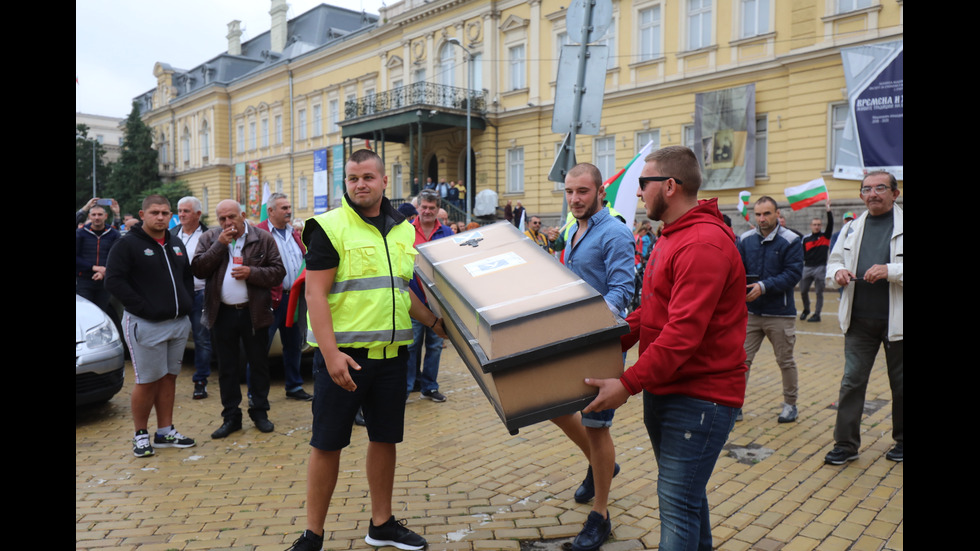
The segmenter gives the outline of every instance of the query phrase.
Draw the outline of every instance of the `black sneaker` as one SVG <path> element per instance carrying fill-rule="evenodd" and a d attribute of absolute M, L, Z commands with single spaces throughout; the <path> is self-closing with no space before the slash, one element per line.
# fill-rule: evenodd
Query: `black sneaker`
<path fill-rule="evenodd" d="M 902 462 L 904 458 L 904 448 L 903 443 L 897 443 L 893 448 L 886 453 L 885 457 L 889 460 L 897 462 Z"/>
<path fill-rule="evenodd" d="M 804 310 L 801 314 L 799 319 L 802 321 L 806 320 L 808 315 L 810 314 L 810 311 L 808 310 Z"/>
<path fill-rule="evenodd" d="M 593 473 L 591 465 L 590 465 L 587 471 L 586 477 L 583 482 L 574 494 L 574 500 L 578 503 L 586 503 L 594 498 L 595 493 Z M 620 471 L 620 466 L 615 462 L 613 477 L 617 476 Z"/>
<path fill-rule="evenodd" d="M 133 453 L 135 457 L 149 457 L 154 455 L 154 451 L 150 441 L 148 430 L 142 429 L 137 431 L 133 439 Z"/>
<path fill-rule="evenodd" d="M 286 392 L 286 397 L 290 399 L 301 401 L 313 401 L 313 396 L 307 393 L 304 389 L 301 388 L 297 390 L 290 392 Z"/>
<path fill-rule="evenodd" d="M 447 400 L 446 396 L 441 393 L 437 390 L 425 391 L 422 392 L 422 398 L 431 400 L 434 402 L 441 403 Z"/>
<path fill-rule="evenodd" d="M 195 382 L 194 384 L 193 399 L 203 399 L 208 397 L 207 388 L 207 382 Z"/>
<path fill-rule="evenodd" d="M 426 540 L 406 527 L 406 520 L 396 520 L 393 516 L 381 526 L 375 526 L 372 519 L 369 526 L 368 534 L 365 538 L 365 542 L 373 547 L 393 546 L 406 551 L 419 551 L 428 546 Z"/>
<path fill-rule="evenodd" d="M 589 514 L 582 530 L 573 541 L 572 546 L 572 551 L 596 551 L 609 537 L 611 533 L 611 522 L 607 511 L 605 519 L 598 512 L 592 511 Z"/>
<path fill-rule="evenodd" d="M 195 446 L 195 440 L 179 433 L 172 424 L 170 430 L 166 435 L 162 436 L 158 434 L 154 434 L 154 445 L 160 448 L 167 448 L 171 447 L 180 448 L 186 448 Z"/>
<path fill-rule="evenodd" d="M 825 457 L 824 463 L 834 465 L 841 465 L 847 462 L 855 460 L 859 457 L 858 453 L 843 449 L 844 448 L 834 447 Z"/>
<path fill-rule="evenodd" d="M 814 315 L 810 317 L 807 321 L 808 322 L 820 322 L 821 318 L 819 314 L 814 314 Z"/>
<path fill-rule="evenodd" d="M 285 551 L 322 551 L 323 547 L 323 536 L 318 536 L 309 530 L 305 530 L 301 536 L 292 543 L 294 544 Z"/>

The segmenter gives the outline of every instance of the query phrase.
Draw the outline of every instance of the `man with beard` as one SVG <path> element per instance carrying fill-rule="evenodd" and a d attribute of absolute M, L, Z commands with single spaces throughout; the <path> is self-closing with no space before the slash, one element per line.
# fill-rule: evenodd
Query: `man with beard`
<path fill-rule="evenodd" d="M 624 317 L 634 291 L 632 254 L 633 248 L 632 234 L 626 226 L 611 216 L 609 209 L 602 204 L 602 177 L 597 167 L 587 163 L 582 163 L 572 168 L 565 177 L 565 192 L 569 209 L 576 221 L 569 230 L 569 238 L 565 253 L 565 265 L 601 294 L 610 310 L 619 317 Z M 566 415 L 551 420 L 583 451 L 590 464 L 585 479 L 574 495 L 576 502 L 585 503 L 594 497 L 595 501 L 582 530 L 572 543 L 573 551 L 594 551 L 602 545 L 611 533 L 611 522 L 607 507 L 612 478 L 618 473 L 619 467 L 615 462 L 615 450 L 610 431 L 615 410 L 608 410 Z"/>
<path fill-rule="evenodd" d="M 793 290 L 801 277 L 803 269 L 803 248 L 797 235 L 778 222 L 780 212 L 774 199 L 764 195 L 753 206 L 758 226 L 742 234 L 737 246 L 744 262 L 746 274 L 753 279 L 747 284 L 746 300 L 749 312 L 745 345 L 747 369 L 751 369 L 752 362 L 764 339 L 770 340 L 780 370 L 783 390 L 783 401 L 777 423 L 795 422 L 798 417 L 798 371 L 794 356 L 796 310 Z"/>
<path fill-rule="evenodd" d="M 665 222 L 644 277 L 641 307 L 627 317 L 632 332 L 621 339 L 626 350 L 640 340 L 639 360 L 618 379 L 585 379 L 586 383 L 599 387 L 599 396 L 583 411 L 587 412 L 620 407 L 633 394 L 644 392 L 644 417 L 658 465 L 658 491 L 661 525 L 660 550 L 711 549 L 711 530 L 706 485 L 744 399 L 745 383 L 745 274 L 732 231 L 725 225 L 715 199 L 700 201 L 696 198 L 702 179 L 696 156 L 687 147 L 669 146 L 647 155 L 639 180 L 638 194 L 645 202 L 648 218 Z"/>

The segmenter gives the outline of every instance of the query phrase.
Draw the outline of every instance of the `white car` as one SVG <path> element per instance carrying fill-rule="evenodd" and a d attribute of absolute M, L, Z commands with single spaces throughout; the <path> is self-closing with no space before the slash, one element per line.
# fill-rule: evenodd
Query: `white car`
<path fill-rule="evenodd" d="M 122 389 L 124 378 L 124 350 L 120 336 L 112 320 L 99 307 L 76 294 L 76 406 L 106 402 Z"/>

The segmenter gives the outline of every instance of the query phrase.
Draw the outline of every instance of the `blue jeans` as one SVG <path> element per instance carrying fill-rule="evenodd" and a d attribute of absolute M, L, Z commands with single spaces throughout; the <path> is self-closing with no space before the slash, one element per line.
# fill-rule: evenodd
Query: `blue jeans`
<path fill-rule="evenodd" d="M 286 327 L 286 321 L 290 295 L 290 291 L 284 291 L 279 305 L 274 311 L 274 322 L 269 328 L 269 339 L 270 345 L 277 330 L 279 331 L 282 348 L 282 355 L 284 370 L 285 388 L 286 392 L 293 392 L 302 389 L 303 381 L 300 368 L 301 364 L 301 353 L 306 332 L 305 319 L 291 327 Z"/>
<path fill-rule="evenodd" d="M 423 360 L 420 381 L 421 390 L 423 393 L 438 390 L 438 382 L 437 382 L 443 339 L 436 334 L 434 330 L 413 319 L 412 324 L 414 339 L 412 344 L 408 347 L 407 382 L 407 392 L 411 392 L 414 386 L 416 375 L 416 363 L 423 345 L 425 346 L 425 354 Z"/>
<path fill-rule="evenodd" d="M 290 291 L 283 291 L 282 298 L 277 308 L 273 311 L 274 319 L 268 330 L 268 345 L 266 351 L 267 357 L 275 333 L 279 330 L 280 336 L 284 374 L 285 392 L 294 392 L 302 389 L 303 382 L 301 374 L 301 350 L 306 333 L 305 322 L 296 324 L 292 328 L 285 325 L 288 308 L 289 297 Z M 249 396 L 251 396 L 251 372 L 250 365 L 246 365 L 246 378 L 249 390 Z"/>
<path fill-rule="evenodd" d="M 210 339 L 210 330 L 204 326 L 201 319 L 204 300 L 204 289 L 194 292 L 193 308 L 190 317 L 194 342 L 194 358 L 195 372 L 192 379 L 195 383 L 206 382 L 211 373 L 212 349 Z"/>
<path fill-rule="evenodd" d="M 706 487 L 720 453 L 734 424 L 737 409 L 681 395 L 658 396 L 644 391 L 644 419 L 658 464 L 658 492 L 661 526 L 660 551 L 711 551 L 712 543 Z"/>

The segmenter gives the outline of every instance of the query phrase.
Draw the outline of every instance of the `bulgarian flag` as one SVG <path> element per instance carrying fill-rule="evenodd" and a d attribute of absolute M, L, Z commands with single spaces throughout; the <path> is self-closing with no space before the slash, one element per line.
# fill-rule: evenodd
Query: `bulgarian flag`
<path fill-rule="evenodd" d="M 621 170 L 615 175 L 608 179 L 603 185 L 606 191 L 606 199 L 615 210 L 625 219 L 628 229 L 633 227 L 637 205 L 638 180 L 644 164 L 643 159 L 654 150 L 654 142 L 651 141 Z"/>
<path fill-rule="evenodd" d="M 737 208 L 740 214 L 744 217 L 746 221 L 749 221 L 749 211 L 748 207 L 750 198 L 750 191 L 744 190 L 739 193 L 739 199 L 737 204 Z"/>
<path fill-rule="evenodd" d="M 800 210 L 819 202 L 826 201 L 829 197 L 828 191 L 825 182 L 821 177 L 801 185 L 784 189 L 784 193 L 791 205 L 793 211 Z"/>
<path fill-rule="evenodd" d="M 271 194 L 268 182 L 265 182 L 263 186 L 262 195 L 262 200 L 260 210 L 260 222 L 268 220 L 268 201 Z"/>

